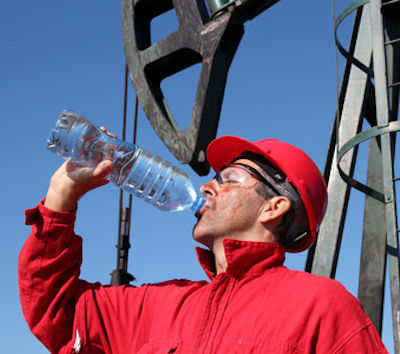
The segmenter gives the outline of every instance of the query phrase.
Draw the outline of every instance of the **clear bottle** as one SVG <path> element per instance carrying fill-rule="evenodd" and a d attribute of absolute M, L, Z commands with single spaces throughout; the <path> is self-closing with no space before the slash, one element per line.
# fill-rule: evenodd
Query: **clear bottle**
<path fill-rule="evenodd" d="M 64 110 L 60 115 L 46 142 L 46 148 L 61 157 L 65 158 L 89 167 L 93 167 L 103 160 L 108 159 L 113 161 L 114 168 L 109 178 L 115 185 L 130 193 L 147 201 L 161 210 L 168 211 L 174 211 L 190 209 L 196 212 L 200 209 L 204 202 L 203 197 L 197 195 L 191 182 L 186 174 L 176 167 L 147 151 L 135 145 L 110 137 L 85 118 Z"/>

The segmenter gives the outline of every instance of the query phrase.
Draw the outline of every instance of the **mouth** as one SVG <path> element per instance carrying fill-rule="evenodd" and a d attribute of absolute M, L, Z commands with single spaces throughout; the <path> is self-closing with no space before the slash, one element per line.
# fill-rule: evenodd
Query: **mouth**
<path fill-rule="evenodd" d="M 203 206 L 200 210 L 195 213 L 194 216 L 199 220 L 200 220 L 203 214 L 205 206 Z"/>
<path fill-rule="evenodd" d="M 194 214 L 197 219 L 200 220 L 206 210 L 211 208 L 211 202 L 208 200 L 206 200 L 204 204 L 199 211 L 198 211 Z"/>

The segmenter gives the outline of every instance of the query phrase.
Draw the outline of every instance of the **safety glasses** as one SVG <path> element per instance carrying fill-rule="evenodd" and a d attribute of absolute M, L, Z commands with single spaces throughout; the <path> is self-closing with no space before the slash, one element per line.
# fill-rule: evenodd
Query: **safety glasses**
<path fill-rule="evenodd" d="M 264 184 L 268 186 L 275 194 L 280 195 L 279 191 L 268 181 L 255 169 L 250 166 L 244 164 L 238 163 L 231 163 L 221 168 L 214 178 L 218 183 L 224 186 L 239 184 L 243 187 L 249 188 L 255 185 L 259 181 Z"/>

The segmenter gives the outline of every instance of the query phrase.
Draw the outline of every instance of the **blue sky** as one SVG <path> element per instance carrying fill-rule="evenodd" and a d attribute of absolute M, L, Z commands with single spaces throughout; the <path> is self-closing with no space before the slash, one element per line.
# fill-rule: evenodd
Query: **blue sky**
<path fill-rule="evenodd" d="M 39 2 L 25 1 L 3 1 L 0 5 L 1 54 L 0 59 L 0 105 L 2 114 L 3 134 L 1 141 L 3 172 L 0 176 L 3 201 L 1 206 L 2 252 L 0 263 L 3 275 L 0 309 L 0 329 L 1 351 L 5 353 L 47 353 L 44 347 L 31 335 L 20 310 L 17 283 L 17 256 L 30 230 L 24 223 L 24 209 L 34 207 L 45 195 L 50 177 L 62 161 L 57 157 L 45 150 L 44 142 L 60 111 L 68 107 L 120 136 L 122 123 L 124 67 L 125 62 L 121 31 L 120 1 L 107 1 L 48 0 Z M 245 33 L 229 73 L 221 115 L 218 135 L 238 135 L 252 141 L 268 137 L 278 138 L 298 146 L 308 153 L 323 171 L 336 103 L 336 70 L 333 28 L 332 2 L 317 0 L 283 0 L 245 25 Z M 133 207 L 129 269 L 137 279 L 136 284 L 176 278 L 205 279 L 204 275 L 196 260 L 191 232 L 195 219 L 191 212 L 163 213 L 135 198 Z M 76 232 L 84 238 L 82 279 L 110 283 L 110 273 L 115 268 L 119 193 L 115 187 L 109 185 L 85 196 L 80 202 Z M 353 190 L 351 197 L 337 277 L 353 295 L 357 294 L 358 267 L 361 235 L 363 195 Z M 167 79 L 162 84 L 166 97 L 181 128 L 188 124 L 199 73 L 199 65 L 186 72 Z M 144 114 L 140 110 L 137 144 L 175 164 L 179 164 L 153 131 Z M 154 22 L 155 39 L 167 34 L 177 26 L 172 17 L 167 16 Z M 386 311 L 383 339 L 390 352 L 393 348 L 392 341 L 390 311 Z M 288 256 L 286 264 L 291 269 L 304 269 L 306 253 Z M 187 166 L 181 166 L 190 176 L 197 188 L 211 177 L 199 177 Z M 133 115 L 134 93 L 130 85 L 129 98 L 129 113 Z M 341 35 L 345 44 L 350 33 L 348 24 L 344 24 Z M 351 2 L 344 0 L 336 1 L 337 14 Z"/>

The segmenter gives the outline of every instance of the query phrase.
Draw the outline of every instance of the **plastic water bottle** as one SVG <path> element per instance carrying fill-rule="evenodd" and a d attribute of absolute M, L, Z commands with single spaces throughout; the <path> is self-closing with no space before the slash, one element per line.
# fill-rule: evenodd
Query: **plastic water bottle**
<path fill-rule="evenodd" d="M 46 142 L 46 147 L 57 155 L 88 167 L 93 167 L 103 160 L 108 159 L 113 161 L 114 168 L 109 178 L 115 185 L 132 194 L 143 199 L 162 210 L 171 211 L 190 209 L 196 212 L 200 209 L 204 202 L 203 197 L 197 195 L 191 182 L 186 174 L 176 167 L 147 151 L 135 145 L 113 138 L 106 134 L 88 120 L 72 112 L 64 111 L 60 115 Z"/>

